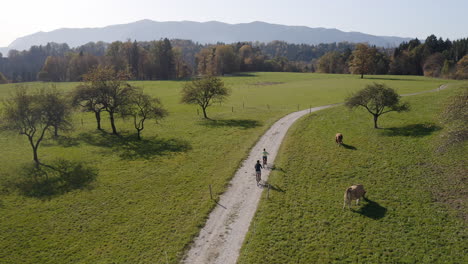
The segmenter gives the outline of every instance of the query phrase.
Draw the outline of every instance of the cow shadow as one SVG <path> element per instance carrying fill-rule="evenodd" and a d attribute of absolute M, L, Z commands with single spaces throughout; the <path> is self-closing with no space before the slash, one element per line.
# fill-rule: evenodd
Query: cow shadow
<path fill-rule="evenodd" d="M 267 182 L 266 182 L 263 187 L 269 188 L 271 190 L 278 192 L 284 193 L 287 192 L 280 187 L 281 186 L 271 184 Z"/>
<path fill-rule="evenodd" d="M 143 159 L 150 159 L 156 156 L 163 156 L 179 152 L 186 152 L 192 148 L 190 143 L 184 140 L 172 138 L 164 138 L 150 137 L 139 140 L 135 135 L 121 135 L 117 136 L 106 133 L 83 133 L 78 136 L 84 143 L 91 145 L 110 149 L 117 154 L 120 158 L 128 160 Z"/>
<path fill-rule="evenodd" d="M 357 150 L 357 148 L 351 145 L 348 145 L 344 143 L 340 144 L 346 149 L 355 150 Z"/>
<path fill-rule="evenodd" d="M 249 129 L 257 127 L 263 125 L 260 121 L 248 119 L 233 119 L 221 120 L 217 120 L 207 119 L 209 120 L 204 120 L 199 123 L 204 126 L 216 128 L 217 127 L 238 127 L 244 129 Z"/>
<path fill-rule="evenodd" d="M 426 123 L 422 124 L 413 124 L 402 127 L 398 127 L 388 128 L 383 129 L 383 135 L 392 137 L 393 136 L 401 136 L 418 137 L 422 137 L 427 136 L 431 134 L 436 131 L 441 130 L 441 127 L 431 123 Z"/>
<path fill-rule="evenodd" d="M 363 199 L 367 202 L 367 203 L 357 210 L 353 210 L 354 213 L 357 213 L 375 220 L 378 220 L 382 218 L 386 215 L 387 209 L 376 202 L 366 198 Z"/>

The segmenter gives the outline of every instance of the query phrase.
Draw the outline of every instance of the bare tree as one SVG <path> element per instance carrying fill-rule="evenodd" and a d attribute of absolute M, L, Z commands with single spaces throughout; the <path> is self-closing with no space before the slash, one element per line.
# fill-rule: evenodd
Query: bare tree
<path fill-rule="evenodd" d="M 43 92 L 45 106 L 48 106 L 44 109 L 46 110 L 47 117 L 50 121 L 52 125 L 54 138 L 59 136 L 58 131 L 61 130 L 69 130 L 72 126 L 72 122 L 70 121 L 72 112 L 72 108 L 69 102 L 62 92 L 56 89 L 55 84 L 44 93 Z"/>
<path fill-rule="evenodd" d="M 112 129 L 112 133 L 118 135 L 115 123 L 115 114 L 120 113 L 123 108 L 127 105 L 132 94 L 136 88 L 127 83 L 129 76 L 127 72 L 116 72 L 112 67 L 103 67 L 99 66 L 83 76 L 85 81 L 98 95 L 98 102 L 102 105 L 102 109 L 108 112 Z"/>
<path fill-rule="evenodd" d="M 58 129 L 62 127 L 62 124 L 66 119 L 62 112 L 52 114 L 57 108 L 64 109 L 66 108 L 65 102 L 58 97 L 59 93 L 54 89 L 41 89 L 34 92 L 29 92 L 27 88 L 21 86 L 16 89 L 14 94 L 3 102 L 4 105 L 2 115 L 3 127 L 9 130 L 17 131 L 21 134 L 27 136 L 29 142 L 33 151 L 33 160 L 38 168 L 40 164 L 38 157 L 38 149 L 42 140 L 44 139 L 45 133 L 49 128 L 56 126 Z"/>
<path fill-rule="evenodd" d="M 97 125 L 97 129 L 101 131 L 101 113 L 104 108 L 103 104 L 101 103 L 99 90 L 87 84 L 83 85 L 80 85 L 75 88 L 72 93 L 72 102 L 73 106 L 81 106 L 84 111 L 94 113 L 96 119 Z"/>
<path fill-rule="evenodd" d="M 141 132 L 144 128 L 144 124 L 147 119 L 152 119 L 157 121 L 167 116 L 168 112 L 163 108 L 161 103 L 158 98 L 152 98 L 148 95 L 143 93 L 141 90 L 138 90 L 131 96 L 129 104 L 122 111 L 123 116 L 131 116 L 133 120 L 134 126 L 137 131 L 137 135 L 139 140 L 141 140 Z"/>
<path fill-rule="evenodd" d="M 205 77 L 201 79 L 197 79 L 190 82 L 186 83 L 182 91 L 182 98 L 180 102 L 190 104 L 198 104 L 202 109 L 204 116 L 204 118 L 208 119 L 206 112 L 206 108 L 210 106 L 214 102 L 220 102 L 225 101 L 226 97 L 230 95 L 230 90 L 226 87 L 221 79 L 214 77 Z"/>
<path fill-rule="evenodd" d="M 394 111 L 399 112 L 405 111 L 409 111 L 409 104 L 405 103 L 400 103 L 400 97 L 394 89 L 390 88 L 383 84 L 373 83 L 375 84 L 368 85 L 363 89 L 359 91 L 345 100 L 345 105 L 350 108 L 360 107 L 364 107 L 369 113 L 373 115 L 374 119 L 374 128 L 378 128 L 377 122 L 380 115 L 390 112 Z"/>

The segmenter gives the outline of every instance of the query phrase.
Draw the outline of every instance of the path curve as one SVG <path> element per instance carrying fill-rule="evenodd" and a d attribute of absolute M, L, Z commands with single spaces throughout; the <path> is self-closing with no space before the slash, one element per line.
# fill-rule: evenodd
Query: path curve
<path fill-rule="evenodd" d="M 243 242 L 257 208 L 263 188 L 257 187 L 254 174 L 254 165 L 261 157 L 263 148 L 266 148 L 269 153 L 269 163 L 274 161 L 284 137 L 292 124 L 301 117 L 309 113 L 332 107 L 341 104 L 341 103 L 316 107 L 292 113 L 287 115 L 276 122 L 272 126 L 260 139 L 251 150 L 248 157 L 236 172 L 233 178 L 230 182 L 228 190 L 222 194 L 217 205 L 210 214 L 208 219 L 204 226 L 181 262 L 189 264 L 227 264 L 236 263 Z M 401 95 L 407 96 L 436 91 L 447 88 L 447 85 L 443 85 L 436 89 L 416 93 Z M 262 180 L 268 180 L 270 170 L 262 170 Z"/>

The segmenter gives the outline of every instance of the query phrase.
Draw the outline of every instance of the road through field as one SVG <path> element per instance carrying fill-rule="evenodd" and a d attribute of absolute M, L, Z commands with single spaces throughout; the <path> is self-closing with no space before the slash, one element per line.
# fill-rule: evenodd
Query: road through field
<path fill-rule="evenodd" d="M 263 189 L 262 187 L 257 187 L 254 172 L 254 166 L 257 160 L 261 160 L 262 153 L 264 148 L 269 152 L 269 161 L 270 167 L 275 158 L 283 139 L 291 125 L 301 117 L 309 113 L 328 108 L 338 104 L 333 104 L 313 108 L 291 113 L 277 121 L 260 139 L 252 149 L 248 157 L 237 171 L 233 178 L 230 182 L 228 190 L 221 196 L 216 207 L 210 214 L 208 220 L 182 261 L 184 263 L 193 264 L 197 263 L 202 264 L 212 263 L 227 264 L 236 263 L 244 239 L 257 208 Z M 437 91 L 446 88 L 448 85 L 443 85 L 434 90 L 404 95 L 405 96 Z M 262 170 L 262 181 L 268 180 L 269 168 Z"/>
<path fill-rule="evenodd" d="M 257 187 L 254 172 L 254 166 L 257 160 L 261 160 L 262 154 L 264 147 L 269 153 L 269 164 L 274 161 L 280 146 L 290 126 L 298 119 L 306 114 L 334 106 L 335 105 L 326 105 L 296 112 L 287 115 L 276 122 L 260 139 L 252 149 L 248 157 L 237 171 L 230 183 L 230 187 L 220 198 L 216 207 L 210 214 L 205 226 L 200 232 L 183 261 L 185 263 L 198 263 L 202 264 L 211 263 L 220 263 L 225 264 L 236 263 L 244 238 L 249 228 L 250 223 L 256 211 L 263 189 L 262 187 Z M 262 172 L 262 180 L 267 181 L 270 170 L 265 168 Z"/>

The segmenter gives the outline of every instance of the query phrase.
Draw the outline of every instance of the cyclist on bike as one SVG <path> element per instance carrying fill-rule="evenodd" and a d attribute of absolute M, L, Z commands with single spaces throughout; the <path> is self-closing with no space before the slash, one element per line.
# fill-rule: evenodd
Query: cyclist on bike
<path fill-rule="evenodd" d="M 254 167 L 256 172 L 256 178 L 257 186 L 258 186 L 261 180 L 261 169 L 263 168 L 261 164 L 260 165 L 260 160 L 257 160 L 257 162 Z"/>
<path fill-rule="evenodd" d="M 263 157 L 263 166 L 266 166 L 267 164 L 267 157 L 269 154 L 264 147 L 263 151 L 262 155 L 263 153 L 262 159 Z"/>

